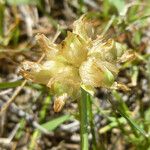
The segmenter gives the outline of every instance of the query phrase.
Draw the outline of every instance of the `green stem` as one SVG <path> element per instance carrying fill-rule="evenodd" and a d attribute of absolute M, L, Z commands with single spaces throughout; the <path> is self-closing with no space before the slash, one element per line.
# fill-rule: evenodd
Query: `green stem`
<path fill-rule="evenodd" d="M 79 6 L 79 11 L 78 9 L 79 13 L 80 14 L 81 14 L 85 11 L 83 10 L 84 6 L 84 0 L 78 0 Z"/>
<path fill-rule="evenodd" d="M 96 137 L 94 123 L 94 117 L 92 109 L 92 100 L 90 95 L 88 93 L 88 99 L 89 113 L 89 119 L 90 127 L 92 135 L 92 148 L 93 150 L 97 150 L 98 148 L 96 140 Z"/>
<path fill-rule="evenodd" d="M 40 122 L 40 123 L 44 123 L 43 122 L 46 116 L 46 114 L 51 102 L 51 97 L 49 96 L 47 96 L 44 101 L 43 104 L 42 108 L 39 114 Z"/>
<path fill-rule="evenodd" d="M 4 17 L 5 5 L 4 1 L 0 1 L 0 36 L 3 36 L 4 32 L 3 30 L 4 26 Z"/>
<path fill-rule="evenodd" d="M 88 150 L 88 132 L 87 128 L 88 124 L 87 119 L 88 118 L 87 113 L 87 92 L 82 89 L 81 90 L 81 99 L 80 99 L 78 104 L 79 108 L 80 118 L 80 131 L 81 145 L 81 149 L 84 150 Z"/>
<path fill-rule="evenodd" d="M 88 101 L 88 108 L 89 114 L 88 112 L 89 117 L 89 121 L 92 137 L 92 150 L 105 150 L 105 148 L 100 137 L 98 136 L 98 132 L 96 132 L 96 130 L 94 120 L 94 115 L 92 107 L 93 103 L 93 101 L 92 97 L 88 94 L 88 99 L 87 97 Z"/>

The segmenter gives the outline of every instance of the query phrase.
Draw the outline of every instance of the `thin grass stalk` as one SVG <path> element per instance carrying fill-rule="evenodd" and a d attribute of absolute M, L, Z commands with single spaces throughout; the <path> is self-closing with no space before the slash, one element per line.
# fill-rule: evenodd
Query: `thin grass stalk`
<path fill-rule="evenodd" d="M 80 120 L 80 134 L 81 144 L 81 148 L 82 150 L 86 150 L 90 149 L 87 147 L 89 147 L 88 136 L 88 130 L 87 128 L 88 124 L 87 117 L 88 119 L 87 110 L 87 101 L 88 103 L 87 96 L 87 92 L 82 89 L 81 90 L 81 98 L 78 103 L 79 108 Z"/>
<path fill-rule="evenodd" d="M 91 131 L 90 129 L 92 136 L 92 150 L 105 150 L 105 148 L 102 142 L 102 141 L 98 135 L 99 134 L 95 131 L 97 130 L 94 122 L 94 115 L 92 107 L 93 103 L 93 97 L 88 94 L 88 108 L 89 114 L 88 112 L 89 118 L 89 123 L 90 127 Z"/>
<path fill-rule="evenodd" d="M 4 1 L 0 1 L 0 36 L 3 36 L 4 32 L 3 30 L 4 26 L 3 24 L 4 22 L 4 16 L 5 6 Z"/>
<path fill-rule="evenodd" d="M 92 148 L 93 150 L 97 150 L 98 149 L 98 145 L 97 144 L 95 131 L 94 120 L 94 116 L 92 108 L 92 99 L 90 95 L 89 94 L 87 95 L 88 103 L 89 117 L 89 122 L 92 136 Z"/>

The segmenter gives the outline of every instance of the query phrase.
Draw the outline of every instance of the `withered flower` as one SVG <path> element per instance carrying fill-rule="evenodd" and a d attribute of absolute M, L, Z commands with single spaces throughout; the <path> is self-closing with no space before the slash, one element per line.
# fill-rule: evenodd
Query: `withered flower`
<path fill-rule="evenodd" d="M 64 97 L 67 98 L 66 94 L 71 97 L 76 98 L 80 96 L 80 89 L 81 85 L 86 87 L 93 89 L 96 87 L 103 87 L 110 88 L 114 82 L 119 70 L 118 63 L 126 50 L 124 46 L 114 41 L 113 39 L 105 40 L 99 35 L 97 35 L 97 28 L 94 28 L 93 22 L 87 19 L 85 15 L 76 21 L 73 25 L 73 31 L 67 33 L 67 37 L 59 44 L 56 44 L 50 40 L 42 34 L 38 34 L 36 37 L 37 42 L 43 51 L 46 55 L 46 59 L 41 64 L 27 61 L 23 62 L 21 72 L 24 77 L 31 80 L 31 81 L 47 85 L 56 97 L 54 104 L 55 111 L 60 111 L 63 105 L 56 106 L 58 100 L 62 99 L 61 96 L 63 97 L 63 103 L 65 101 Z"/>
<path fill-rule="evenodd" d="M 55 97 L 54 106 L 53 107 L 55 112 L 60 112 L 65 104 L 65 101 L 68 97 L 66 93 L 62 94 L 62 95 L 57 97 L 56 99 Z"/>

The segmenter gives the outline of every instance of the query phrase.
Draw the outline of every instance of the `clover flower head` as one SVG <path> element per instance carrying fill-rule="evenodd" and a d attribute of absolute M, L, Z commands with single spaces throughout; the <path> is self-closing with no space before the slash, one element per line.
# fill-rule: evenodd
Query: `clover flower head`
<path fill-rule="evenodd" d="M 97 87 L 101 87 L 110 88 L 113 84 L 118 73 L 119 69 L 118 63 L 125 52 L 126 48 L 121 44 L 116 42 L 112 39 L 105 40 L 99 35 L 97 35 L 98 28 L 97 23 L 95 28 L 95 23 L 87 19 L 85 15 L 82 15 L 78 20 L 74 22 L 73 27 L 73 32 L 68 32 L 66 37 L 61 43 L 57 44 L 48 39 L 47 37 L 42 34 L 38 34 L 36 37 L 37 42 L 42 50 L 46 55 L 45 61 L 44 59 L 42 63 L 39 63 L 26 61 L 22 63 L 22 67 L 21 72 L 24 77 L 34 82 L 44 84 L 49 87 L 52 93 L 57 97 L 55 102 L 55 106 L 54 106 L 57 111 L 61 111 L 61 106 L 56 103 L 62 104 L 62 97 L 67 98 L 66 94 L 70 97 L 76 98 L 80 96 L 80 86 L 89 87 L 93 89 Z"/>

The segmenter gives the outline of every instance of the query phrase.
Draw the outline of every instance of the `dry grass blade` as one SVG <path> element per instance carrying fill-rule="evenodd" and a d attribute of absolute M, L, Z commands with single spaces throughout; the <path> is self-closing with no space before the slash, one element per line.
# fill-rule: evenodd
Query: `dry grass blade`
<path fill-rule="evenodd" d="M 21 90 L 24 86 L 26 84 L 27 80 L 24 80 L 21 85 L 21 86 L 18 87 L 12 96 L 4 105 L 0 111 L 0 116 L 6 111 L 9 106 L 13 101 Z"/>

